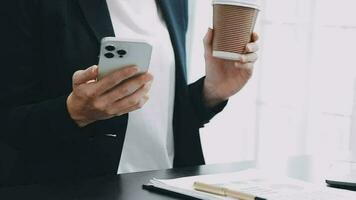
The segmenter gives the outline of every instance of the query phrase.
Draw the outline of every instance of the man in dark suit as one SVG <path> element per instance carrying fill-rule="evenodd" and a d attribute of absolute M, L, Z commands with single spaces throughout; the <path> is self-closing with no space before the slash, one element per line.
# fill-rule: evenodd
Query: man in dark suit
<path fill-rule="evenodd" d="M 113 175 L 117 173 L 129 121 L 128 113 L 140 110 L 147 101 L 154 75 L 149 73 L 136 76 L 137 71 L 135 67 L 130 67 L 114 72 L 97 82 L 99 46 L 102 38 L 116 35 L 111 17 L 106 0 L 12 0 L 6 7 L 3 18 L 6 29 L 1 33 L 4 41 L 2 49 L 2 71 L 0 105 L 1 114 L 0 119 L 1 126 L 0 141 L 10 147 L 14 167 L 6 183 L 24 184 L 67 179 L 79 179 L 105 175 Z M 205 46 L 206 76 L 193 84 L 187 85 L 186 72 L 185 36 L 188 22 L 187 0 L 159 0 L 155 2 L 160 10 L 170 37 L 174 56 L 175 71 L 174 76 L 174 111 L 172 115 L 172 121 L 174 157 L 172 166 L 179 167 L 205 164 L 199 137 L 199 129 L 224 108 L 228 99 L 242 88 L 252 75 L 253 65 L 257 58 L 254 52 L 258 49 L 255 43 L 250 43 L 247 47 L 247 54 L 238 62 L 221 60 L 211 56 L 213 32 L 209 30 L 204 41 Z M 256 41 L 258 36 L 252 35 L 252 42 Z"/>

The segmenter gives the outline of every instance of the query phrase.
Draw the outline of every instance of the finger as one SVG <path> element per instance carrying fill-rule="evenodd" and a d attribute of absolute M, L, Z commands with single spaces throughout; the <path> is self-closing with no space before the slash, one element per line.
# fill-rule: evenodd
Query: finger
<path fill-rule="evenodd" d="M 73 75 L 73 87 L 76 86 L 83 84 L 96 79 L 98 75 L 98 67 L 95 65 L 84 70 L 80 70 L 75 72 Z"/>
<path fill-rule="evenodd" d="M 136 106 L 130 106 L 132 107 L 125 108 L 116 113 L 113 111 L 111 112 L 110 110 L 109 113 L 113 113 L 115 114 L 111 114 L 107 116 L 107 119 L 111 119 L 109 118 L 120 116 L 126 114 L 135 110 L 137 110 Z"/>
<path fill-rule="evenodd" d="M 134 111 L 137 110 L 137 106 L 131 106 L 131 107 L 124 109 L 114 115 L 113 114 L 113 118 L 115 116 L 120 116 Z"/>
<path fill-rule="evenodd" d="M 241 58 L 240 62 L 244 64 L 245 63 L 249 63 L 253 62 L 252 63 L 257 61 L 258 57 L 257 53 L 247 53 L 249 54 L 245 54 L 241 56 Z"/>
<path fill-rule="evenodd" d="M 236 68 L 249 70 L 253 70 L 254 68 L 254 63 L 245 63 L 235 62 L 234 65 Z"/>
<path fill-rule="evenodd" d="M 248 43 L 246 46 L 246 52 L 249 53 L 253 53 L 258 51 L 259 49 L 259 45 L 257 43 L 253 42 L 254 43 Z"/>
<path fill-rule="evenodd" d="M 100 95 L 110 90 L 122 82 L 128 79 L 133 77 L 133 76 L 137 75 L 138 71 L 138 68 L 135 66 L 129 66 L 131 67 L 126 67 L 113 72 L 108 75 L 104 77 L 94 85 L 93 90 L 95 90 L 98 95 Z"/>
<path fill-rule="evenodd" d="M 126 82 L 121 85 L 118 86 L 109 92 L 100 97 L 98 100 L 107 104 L 111 104 L 132 94 L 142 87 L 144 88 L 144 92 L 148 92 L 151 88 L 152 81 L 153 80 L 149 81 L 152 77 L 153 76 L 148 77 L 146 76 L 142 76 L 137 78 L 133 78 L 136 80 L 131 80 Z M 133 81 L 140 82 L 142 83 L 133 83 Z"/>
<path fill-rule="evenodd" d="M 148 99 L 147 90 L 143 87 L 142 87 L 134 93 L 114 103 L 110 106 L 111 111 L 115 113 L 122 113 L 122 110 L 124 110 L 127 108 L 136 107 L 137 109 L 142 107 L 144 103 L 146 103 Z M 145 100 L 142 100 L 143 99 Z"/>
<path fill-rule="evenodd" d="M 259 37 L 259 35 L 255 32 L 253 32 L 251 36 L 251 42 L 255 42 L 258 41 Z"/>
<path fill-rule="evenodd" d="M 205 51 L 205 53 L 210 55 L 212 54 L 212 50 L 213 36 L 213 30 L 210 28 L 209 28 L 203 40 Z"/>
<path fill-rule="evenodd" d="M 125 109 L 119 113 L 118 114 L 119 116 L 124 114 L 132 112 L 141 108 L 146 104 L 149 99 L 149 97 L 147 96 L 143 96 L 139 102 L 137 104 L 126 109 Z"/>

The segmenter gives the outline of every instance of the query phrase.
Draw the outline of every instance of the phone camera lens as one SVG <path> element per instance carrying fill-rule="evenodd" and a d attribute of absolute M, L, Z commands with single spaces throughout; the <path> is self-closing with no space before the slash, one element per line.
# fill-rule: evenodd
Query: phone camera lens
<path fill-rule="evenodd" d="M 108 53 L 104 54 L 105 57 L 110 59 L 111 57 L 112 59 L 115 55 L 112 53 Z"/>
<path fill-rule="evenodd" d="M 128 53 L 126 51 L 121 49 L 122 50 L 118 50 L 117 53 L 118 53 L 120 57 L 122 57 Z"/>
<path fill-rule="evenodd" d="M 115 49 L 115 47 L 111 45 L 109 45 L 104 48 L 108 51 L 114 51 Z"/>

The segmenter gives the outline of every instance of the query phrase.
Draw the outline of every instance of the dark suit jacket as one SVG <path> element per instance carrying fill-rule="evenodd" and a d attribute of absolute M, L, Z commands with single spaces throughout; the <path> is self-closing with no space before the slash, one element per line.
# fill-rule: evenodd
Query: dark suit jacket
<path fill-rule="evenodd" d="M 76 71 L 98 63 L 99 43 L 102 38 L 108 36 L 115 36 L 105 0 L 8 0 L 7 4 L 2 11 L 5 28 L 2 32 L 1 71 L 3 75 L 0 81 L 1 88 L 0 105 L 1 114 L 0 119 L 0 141 L 7 150 L 0 155 L 3 161 L 1 165 L 11 169 L 11 173 L 7 174 L 7 183 L 23 184 L 64 179 L 79 179 L 97 176 L 115 174 L 119 163 L 128 120 L 128 115 L 113 118 L 109 120 L 96 122 L 84 128 L 80 128 L 71 120 L 66 107 L 66 98 L 71 93 L 72 74 Z M 185 38 L 188 20 L 187 0 L 157 0 L 158 4 L 162 10 L 168 27 L 174 49 L 176 61 L 176 81 L 173 128 L 174 128 L 175 167 L 205 164 L 199 136 L 199 128 L 203 127 L 214 115 L 222 110 L 226 102 L 213 109 L 205 109 L 202 99 L 203 79 L 187 86 L 186 77 L 186 67 Z M 117 134 L 116 138 L 106 136 L 106 134 Z M 13 161 L 10 168 L 8 163 L 9 159 Z"/>

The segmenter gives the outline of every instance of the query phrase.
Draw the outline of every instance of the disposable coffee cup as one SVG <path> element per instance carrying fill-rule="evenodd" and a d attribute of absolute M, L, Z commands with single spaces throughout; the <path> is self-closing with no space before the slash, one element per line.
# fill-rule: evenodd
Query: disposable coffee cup
<path fill-rule="evenodd" d="M 259 0 L 213 0 L 213 27 L 214 31 L 213 46 L 213 56 L 219 58 L 231 60 L 240 60 L 242 54 L 244 54 L 246 46 L 251 40 L 251 35 L 253 31 L 260 8 Z"/>

